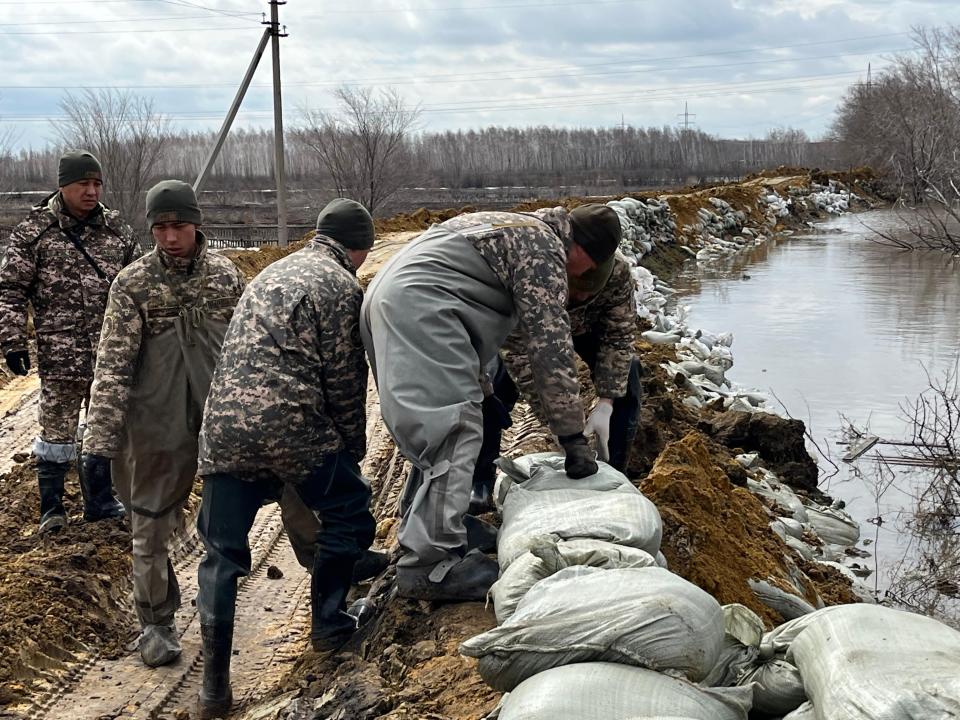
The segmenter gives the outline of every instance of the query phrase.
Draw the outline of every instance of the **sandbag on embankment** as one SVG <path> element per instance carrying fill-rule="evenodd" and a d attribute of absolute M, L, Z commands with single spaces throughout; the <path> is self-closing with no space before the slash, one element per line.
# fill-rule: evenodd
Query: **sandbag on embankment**
<path fill-rule="evenodd" d="M 561 540 L 556 536 L 550 535 L 532 539 L 530 550 L 517 558 L 504 570 L 496 583 L 491 587 L 490 596 L 493 601 L 498 622 L 502 624 L 512 615 L 520 601 L 535 584 L 567 567 L 584 566 L 607 568 L 640 567 L 652 567 L 658 564 L 655 558 L 645 551 L 600 540 L 585 538 L 570 540 Z"/>
<path fill-rule="evenodd" d="M 503 699 L 499 713 L 500 720 L 746 720 L 751 700 L 750 688 L 706 689 L 650 670 L 609 663 L 596 662 L 568 665 L 543 672 L 525 681 Z"/>
<path fill-rule="evenodd" d="M 516 558 L 527 552 L 538 537 L 553 534 L 562 539 L 591 538 L 640 549 L 655 557 L 659 549 L 662 531 L 660 516 L 656 508 L 624 475 L 602 462 L 598 473 L 583 479 L 571 479 L 564 473 L 564 456 L 553 453 L 543 453 L 524 457 L 524 464 L 501 465 L 511 476 L 501 476 L 495 495 L 502 500 L 502 524 L 498 539 L 498 559 L 502 573 Z M 529 478 L 523 477 L 529 467 Z"/>
<path fill-rule="evenodd" d="M 817 720 L 928 720 L 960 717 L 960 633 L 931 618 L 883 607 L 860 604 L 835 607 L 813 617 L 790 645 L 786 658 L 798 668 Z"/>
<path fill-rule="evenodd" d="M 485 681 L 497 690 L 508 691 L 531 676 L 551 668 L 580 662 L 607 661 L 679 673 L 695 683 L 703 678 L 715 667 L 724 637 L 724 620 L 721 606 L 706 591 L 659 567 L 607 569 L 571 566 L 535 584 L 521 601 L 512 616 L 502 625 L 461 643 L 460 653 L 479 659 L 478 670 Z"/>

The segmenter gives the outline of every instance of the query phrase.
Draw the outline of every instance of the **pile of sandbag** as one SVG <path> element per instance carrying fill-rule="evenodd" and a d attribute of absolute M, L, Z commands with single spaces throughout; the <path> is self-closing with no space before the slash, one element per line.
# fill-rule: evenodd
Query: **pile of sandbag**
<path fill-rule="evenodd" d="M 626 197 L 606 203 L 617 213 L 620 222 L 622 233 L 621 251 L 636 261 L 650 253 L 655 246 L 676 242 L 676 222 L 667 203 L 656 199 L 643 200 Z"/>

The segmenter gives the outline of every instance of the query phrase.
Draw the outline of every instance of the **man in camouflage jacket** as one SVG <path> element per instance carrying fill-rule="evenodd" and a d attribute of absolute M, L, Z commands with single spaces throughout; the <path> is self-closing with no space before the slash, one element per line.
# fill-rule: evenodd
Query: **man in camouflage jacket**
<path fill-rule="evenodd" d="M 200 717 L 220 717 L 230 705 L 229 668 L 238 577 L 250 573 L 248 534 L 258 510 L 265 501 L 278 501 L 290 486 L 320 519 L 311 583 L 312 626 L 311 639 L 315 650 L 338 648 L 357 627 L 345 610 L 354 564 L 373 541 L 376 525 L 369 510 L 370 488 L 358 470 L 366 448 L 365 409 L 368 370 L 357 327 L 362 293 L 355 276 L 375 239 L 370 213 L 353 200 L 333 200 L 318 216 L 316 236 L 302 249 L 268 266 L 248 286 L 231 321 L 206 405 L 200 437 L 199 471 L 204 481 L 198 528 L 207 552 L 199 568 L 199 607 L 204 652 L 204 678 L 198 708 Z"/>
<path fill-rule="evenodd" d="M 142 630 L 138 648 L 145 665 L 156 666 L 171 663 L 181 651 L 173 617 L 180 603 L 179 587 L 167 550 L 172 535 L 182 524 L 182 507 L 192 489 L 196 474 L 199 431 L 207 392 L 228 324 L 244 287 L 243 277 L 230 259 L 208 251 L 206 239 L 199 229 L 203 219 L 193 188 L 185 182 L 168 179 L 147 191 L 146 217 L 157 248 L 121 271 L 111 286 L 99 347 L 81 463 L 86 477 L 112 477 L 130 517 L 132 539 L 134 598 Z"/>
<path fill-rule="evenodd" d="M 29 216 L 14 229 L 0 268 L 0 348 L 11 371 L 24 376 L 30 368 L 27 334 L 28 304 L 31 308 L 37 343 L 37 363 L 41 383 L 40 414 L 41 435 L 34 442 L 40 498 L 41 533 L 61 528 L 67 522 L 62 502 L 65 475 L 76 453 L 75 444 L 80 409 L 89 391 L 109 285 L 120 270 L 142 252 L 133 231 L 116 213 L 99 203 L 103 175 L 98 161 L 87 151 L 71 151 L 60 157 L 58 177 L 59 190 L 32 209 Z M 114 500 L 110 486 L 93 486 L 81 476 L 85 520 L 95 520 L 122 515 L 122 507 Z"/>
<path fill-rule="evenodd" d="M 560 208 L 528 214 L 485 212 L 462 215 L 435 226 L 409 244 L 382 268 L 368 288 L 361 316 L 361 331 L 379 391 L 382 417 L 404 455 L 411 461 L 420 477 L 403 517 L 398 538 L 405 552 L 397 567 L 398 591 L 408 597 L 443 600 L 482 599 L 497 576 L 497 563 L 469 546 L 462 516 L 468 509 L 472 475 L 482 437 L 482 370 L 495 356 L 506 336 L 518 325 L 531 359 L 531 371 L 549 424 L 565 449 L 567 474 L 576 479 L 597 472 L 594 455 L 583 435 L 584 421 L 566 306 L 569 277 L 576 277 L 610 258 L 622 235 L 616 213 L 602 205 L 586 205 L 569 213 Z"/>
<path fill-rule="evenodd" d="M 596 434 L 599 458 L 624 472 L 637 429 L 642 391 L 640 382 L 642 366 L 635 354 L 637 322 L 634 280 L 627 260 L 618 253 L 599 267 L 571 280 L 568 310 L 574 349 L 589 368 L 598 400 L 587 420 L 585 434 Z M 509 414 L 520 395 L 526 400 L 537 417 L 546 424 L 546 418 L 533 377 L 528 350 L 520 333 L 514 332 L 509 336 L 489 372 L 494 392 L 483 403 L 483 441 L 474 474 L 470 513 L 478 513 L 489 509 L 495 471 L 494 460 L 498 457 L 502 430 L 510 425 Z"/>

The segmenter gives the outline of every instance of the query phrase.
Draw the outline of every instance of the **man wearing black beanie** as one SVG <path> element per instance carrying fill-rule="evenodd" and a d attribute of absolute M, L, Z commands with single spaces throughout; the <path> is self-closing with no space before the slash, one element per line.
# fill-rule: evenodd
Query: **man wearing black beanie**
<path fill-rule="evenodd" d="M 266 501 L 278 501 L 291 489 L 320 519 L 311 581 L 312 645 L 318 652 L 336 649 L 356 630 L 356 621 L 344 611 L 355 563 L 373 542 L 376 524 L 369 510 L 370 489 L 358 470 L 366 449 L 365 408 L 368 370 L 357 326 L 362 294 L 355 275 L 376 239 L 371 216 L 359 203 L 338 198 L 326 206 L 318 218 L 316 236 L 301 249 L 270 265 L 250 282 L 237 307 L 229 327 L 207 401 L 200 436 L 199 474 L 203 477 L 203 495 L 197 527 L 207 551 L 199 569 L 199 607 L 205 672 L 197 710 L 200 718 L 223 717 L 231 704 L 229 672 L 238 577 L 250 571 L 247 537 L 259 507 Z"/>
<path fill-rule="evenodd" d="M 109 286 L 120 270 L 142 253 L 134 231 L 113 211 L 99 203 L 103 183 L 100 164 L 90 152 L 77 150 L 62 154 L 58 169 L 58 190 L 42 200 L 12 232 L 0 269 L 0 347 L 9 370 L 17 375 L 26 375 L 31 367 L 26 325 L 28 303 L 32 308 L 37 341 L 37 365 L 41 383 L 40 414 L 41 433 L 34 441 L 40 499 L 40 533 L 62 529 L 67 518 L 63 502 L 65 476 L 76 454 L 79 412 L 88 395 Z M 121 516 L 124 510 L 112 495 L 111 484 L 80 476 L 84 519 L 91 521 Z"/>
<path fill-rule="evenodd" d="M 585 424 L 566 305 L 570 281 L 608 261 L 622 240 L 619 219 L 610 207 L 589 204 L 571 212 L 558 208 L 530 213 L 484 212 L 461 215 L 434 227 L 406 246 L 382 268 L 368 288 L 361 316 L 361 333 L 379 390 L 382 418 L 414 468 L 398 539 L 405 553 L 397 565 L 398 592 L 407 597 L 432 600 L 482 600 L 499 573 L 497 563 L 470 546 L 463 518 L 469 507 L 473 471 L 483 435 L 481 404 L 491 390 L 480 382 L 482 373 L 515 325 L 522 332 L 531 360 L 533 377 L 550 427 L 564 448 L 566 473 L 575 480 L 595 473 L 599 467 L 584 434 Z"/>

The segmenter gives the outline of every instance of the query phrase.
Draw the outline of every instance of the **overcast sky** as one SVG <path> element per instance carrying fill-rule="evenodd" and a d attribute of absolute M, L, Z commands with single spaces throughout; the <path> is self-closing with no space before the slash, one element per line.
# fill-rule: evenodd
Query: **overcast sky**
<path fill-rule="evenodd" d="M 951 0 L 340 0 L 289 0 L 279 11 L 290 35 L 281 42 L 285 126 L 296 125 L 302 107 L 332 108 L 331 90 L 342 83 L 396 88 L 411 105 L 420 104 L 422 129 L 478 128 L 489 125 L 658 126 L 681 124 L 685 103 L 689 105 L 689 124 L 724 137 L 762 137 L 772 127 L 798 127 L 817 138 L 826 130 L 845 87 L 866 78 L 868 62 L 877 73 L 894 53 L 911 51 L 910 27 L 960 24 L 960 1 Z M 61 115 L 65 93 L 92 87 L 121 87 L 148 96 L 179 126 L 197 130 L 218 128 L 261 36 L 261 13 L 270 11 L 265 0 L 0 0 L 0 132 L 14 132 L 17 146 L 43 146 L 52 136 L 50 119 Z M 256 75 L 238 121 L 243 126 L 272 126 L 269 49 Z"/>

